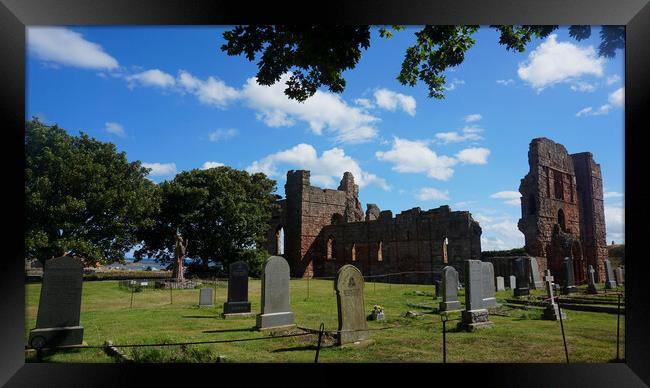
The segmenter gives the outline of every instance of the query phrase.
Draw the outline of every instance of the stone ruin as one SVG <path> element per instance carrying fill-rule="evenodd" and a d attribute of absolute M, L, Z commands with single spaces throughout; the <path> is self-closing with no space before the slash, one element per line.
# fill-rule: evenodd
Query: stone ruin
<path fill-rule="evenodd" d="M 605 270 L 604 261 L 607 257 L 605 221 L 603 199 L 603 189 L 600 165 L 595 162 L 590 152 L 569 154 L 564 146 L 546 138 L 536 138 L 531 141 L 528 154 L 530 171 L 521 181 L 520 187 L 522 216 L 517 226 L 525 237 L 525 249 L 528 254 L 537 258 L 540 265 L 539 272 L 549 269 L 560 277 L 563 277 L 562 264 L 564 257 L 571 257 L 576 284 L 585 284 L 587 280 L 587 266 L 591 265 L 595 270 L 595 279 L 598 283 L 605 281 Z"/>
<path fill-rule="evenodd" d="M 310 185 L 310 172 L 305 170 L 292 170 L 287 173 L 285 188 L 286 198 L 278 200 L 279 208 L 274 212 L 267 235 L 267 249 L 271 254 L 283 256 L 289 263 L 292 277 L 310 278 L 315 277 L 333 277 L 344 264 L 353 264 L 366 276 L 413 271 L 429 272 L 418 274 L 405 274 L 389 281 L 396 282 L 430 284 L 434 281 L 432 271 L 442 271 L 443 267 L 450 265 L 455 267 L 461 280 L 464 275 L 464 260 L 481 258 L 481 228 L 468 211 L 451 211 L 448 205 L 422 212 L 420 208 L 409 209 L 393 216 L 391 211 L 381 211 L 376 204 L 368 204 L 365 218 L 358 196 L 359 188 L 350 172 L 345 173 L 337 190 L 320 188 Z M 379 277 L 377 281 L 388 281 Z"/>

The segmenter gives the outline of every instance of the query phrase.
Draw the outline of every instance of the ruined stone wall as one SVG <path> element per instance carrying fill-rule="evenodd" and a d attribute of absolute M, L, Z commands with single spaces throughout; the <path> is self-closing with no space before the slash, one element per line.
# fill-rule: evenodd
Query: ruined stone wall
<path fill-rule="evenodd" d="M 462 280 L 463 272 L 463 261 L 469 259 L 480 259 L 481 252 L 480 243 L 481 228 L 471 217 L 470 213 L 459 211 L 451 212 L 448 206 L 426 211 L 415 208 L 402 212 L 393 218 L 390 211 L 381 212 L 378 219 L 365 221 L 325 226 L 315 243 L 312 253 L 314 262 L 315 276 L 333 276 L 340 267 L 346 264 L 355 265 L 365 276 L 382 275 L 388 273 L 419 271 L 440 271 L 445 265 L 452 265 L 457 269 Z M 419 283 L 430 283 L 434 280 L 430 274 L 407 274 L 393 277 L 390 282 Z M 448 243 L 446 247 L 447 263 L 444 262 L 444 247 L 445 237 Z M 328 259 L 328 239 L 332 247 L 331 257 Z M 388 278 L 378 278 L 377 281 L 388 281 Z"/>

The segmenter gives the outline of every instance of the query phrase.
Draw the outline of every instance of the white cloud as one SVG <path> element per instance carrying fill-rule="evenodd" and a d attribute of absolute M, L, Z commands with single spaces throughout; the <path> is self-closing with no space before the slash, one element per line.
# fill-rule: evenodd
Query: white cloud
<path fill-rule="evenodd" d="M 107 122 L 106 121 L 104 130 L 109 133 L 114 134 L 121 137 L 125 137 L 126 135 L 123 127 L 119 123 L 111 122 Z"/>
<path fill-rule="evenodd" d="M 287 168 L 281 172 L 277 166 L 281 165 L 311 171 L 311 183 L 323 187 L 337 187 L 345 171 L 351 172 L 360 188 L 370 185 L 375 185 L 386 191 L 391 189 L 384 179 L 363 170 L 353 158 L 345 154 L 344 150 L 337 147 L 324 151 L 319 158 L 316 150 L 312 145 L 301 143 L 289 149 L 268 155 L 259 161 L 255 161 L 245 169 L 250 173 L 262 172 L 271 177 L 278 177 L 286 172 Z"/>
<path fill-rule="evenodd" d="M 389 89 L 380 89 L 375 91 L 374 95 L 377 106 L 390 111 L 394 111 L 398 107 L 411 116 L 415 116 L 416 110 L 416 100 L 411 96 L 406 95 L 388 90 Z"/>
<path fill-rule="evenodd" d="M 517 191 L 501 191 L 490 195 L 490 198 L 500 199 L 504 200 L 504 203 L 510 205 L 514 206 L 518 206 L 521 204 L 520 200 L 521 194 Z"/>
<path fill-rule="evenodd" d="M 464 85 L 466 81 L 455 78 L 450 82 L 449 82 L 447 86 L 445 86 L 445 89 L 448 91 L 452 91 L 456 89 L 457 87 L 457 85 Z"/>
<path fill-rule="evenodd" d="M 449 200 L 449 194 L 448 190 L 443 191 L 433 188 L 429 187 L 425 187 L 420 189 L 416 194 L 416 198 L 421 201 L 438 200 Z"/>
<path fill-rule="evenodd" d="M 467 164 L 477 164 L 481 165 L 487 163 L 487 158 L 490 154 L 490 150 L 486 148 L 473 147 L 462 150 L 456 154 L 456 158 L 461 162 Z"/>
<path fill-rule="evenodd" d="M 177 169 L 175 163 L 142 163 L 142 166 L 151 169 L 150 176 L 161 176 L 172 175 L 176 173 Z"/>
<path fill-rule="evenodd" d="M 411 173 L 426 173 L 428 177 L 446 181 L 452 176 L 454 171 L 452 168 L 457 162 L 456 158 L 445 156 L 439 156 L 433 151 L 429 149 L 426 142 L 417 140 L 413 141 L 395 137 L 393 143 L 392 148 L 388 151 L 379 151 L 375 153 L 377 159 L 393 163 L 392 171 Z"/>
<path fill-rule="evenodd" d="M 624 232 L 624 206 L 613 206 L 605 205 L 604 208 L 606 226 L 607 238 L 607 242 L 609 243 L 613 240 L 619 243 L 624 242 L 625 233 Z"/>
<path fill-rule="evenodd" d="M 604 192 L 604 198 L 619 198 L 624 196 L 624 194 L 619 192 Z"/>
<path fill-rule="evenodd" d="M 178 75 L 178 84 L 181 86 L 183 91 L 194 94 L 200 102 L 206 105 L 215 106 L 219 108 L 225 108 L 232 101 L 241 98 L 240 91 L 227 85 L 223 81 L 210 76 L 206 81 L 195 77 L 187 71 L 181 70 Z"/>
<path fill-rule="evenodd" d="M 496 83 L 503 86 L 507 86 L 514 83 L 515 82 L 512 78 L 505 80 L 497 80 Z"/>
<path fill-rule="evenodd" d="M 471 122 L 478 121 L 482 119 L 482 115 L 480 114 L 471 114 L 464 117 L 464 119 L 465 122 Z"/>
<path fill-rule="evenodd" d="M 587 82 L 581 81 L 576 81 L 570 86 L 571 90 L 583 92 L 592 92 L 596 90 L 596 86 L 593 84 Z"/>
<path fill-rule="evenodd" d="M 114 69 L 118 68 L 118 61 L 114 58 L 105 52 L 101 45 L 85 40 L 81 34 L 63 27 L 27 27 L 27 38 L 28 50 L 37 57 L 43 60 L 69 66 L 91 69 Z"/>
<path fill-rule="evenodd" d="M 217 142 L 221 140 L 227 140 L 234 137 L 238 134 L 238 130 L 231 128 L 227 129 L 217 129 L 212 132 L 208 135 L 209 140 L 213 142 Z"/>
<path fill-rule="evenodd" d="M 176 82 L 173 76 L 158 69 L 152 69 L 124 77 L 129 81 L 129 87 L 132 88 L 137 82 L 143 86 L 159 87 L 164 89 L 169 88 L 174 86 Z"/>
<path fill-rule="evenodd" d="M 608 100 L 611 105 L 621 107 L 624 105 L 624 87 L 622 87 L 613 92 L 608 96 Z"/>
<path fill-rule="evenodd" d="M 474 133 L 466 133 L 461 135 L 457 132 L 444 132 L 440 133 L 436 133 L 435 136 L 437 139 L 441 141 L 445 144 L 466 141 L 474 141 L 481 140 L 482 137 Z"/>
<path fill-rule="evenodd" d="M 612 107 L 612 106 L 608 104 L 604 104 L 596 110 L 595 110 L 591 107 L 587 107 L 583 109 L 576 113 L 577 118 L 578 117 L 587 116 L 592 116 L 605 115 L 609 113 L 609 111 Z"/>
<path fill-rule="evenodd" d="M 602 76 L 605 59 L 598 56 L 596 50 L 591 46 L 583 48 L 568 42 L 557 42 L 557 34 L 552 34 L 543 43 L 530 53 L 528 61 L 519 64 L 518 73 L 519 77 L 534 88 L 540 90 L 548 86 L 561 82 L 574 80 L 584 75 Z"/>
<path fill-rule="evenodd" d="M 368 99 L 364 98 L 359 98 L 354 100 L 354 103 L 364 108 L 369 109 L 374 108 L 374 104 Z"/>
<path fill-rule="evenodd" d="M 615 74 L 614 75 L 608 76 L 606 79 L 606 84 L 609 85 L 613 84 L 617 82 L 621 79 L 619 75 Z"/>
<path fill-rule="evenodd" d="M 525 243 L 524 235 L 518 230 L 516 221 L 507 216 L 498 216 L 484 219 L 481 222 L 480 217 L 473 217 L 479 222 L 483 232 L 481 239 L 481 248 L 483 251 L 492 250 L 505 250 L 523 247 Z"/>
<path fill-rule="evenodd" d="M 348 105 L 341 97 L 332 93 L 319 91 L 302 103 L 288 98 L 284 93 L 285 83 L 288 79 L 289 75 L 284 75 L 277 83 L 271 86 L 258 85 L 254 77 L 248 79 L 241 93 L 248 106 L 257 111 L 257 118 L 270 127 L 290 126 L 295 124 L 297 120 L 306 122 L 314 134 L 321 135 L 326 131 L 333 133 L 337 141 L 341 143 L 359 143 L 368 141 L 376 137 L 378 131 L 373 125 L 381 119 L 365 113 L 362 109 Z"/>
<path fill-rule="evenodd" d="M 213 168 L 217 167 L 224 166 L 224 164 L 219 162 L 210 161 L 206 161 L 202 166 L 201 169 L 205 170 L 206 169 Z"/>

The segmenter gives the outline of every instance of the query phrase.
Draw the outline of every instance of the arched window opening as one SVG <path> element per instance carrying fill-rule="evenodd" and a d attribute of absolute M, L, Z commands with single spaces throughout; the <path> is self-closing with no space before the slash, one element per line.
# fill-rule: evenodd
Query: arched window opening
<path fill-rule="evenodd" d="M 529 195 L 528 204 L 528 213 L 529 215 L 533 215 L 536 214 L 537 211 L 535 198 L 536 197 L 532 194 Z"/>
<path fill-rule="evenodd" d="M 562 231 L 566 232 L 566 225 L 564 212 L 561 208 L 558 212 L 558 223 Z"/>
<path fill-rule="evenodd" d="M 276 231 L 276 245 L 275 254 L 279 256 L 284 255 L 284 230 L 283 226 L 280 226 Z"/>
<path fill-rule="evenodd" d="M 331 235 L 330 237 L 328 237 L 326 244 L 326 259 L 331 260 L 333 257 L 333 245 L 334 239 Z"/>
<path fill-rule="evenodd" d="M 357 244 L 353 243 L 351 249 L 351 255 L 352 261 L 356 261 L 356 245 Z"/>
<path fill-rule="evenodd" d="M 334 213 L 331 217 L 331 224 L 334 225 L 342 224 L 344 223 L 344 219 L 342 215 L 338 213 Z"/>
<path fill-rule="evenodd" d="M 380 241 L 378 245 L 377 254 L 377 260 L 379 261 L 383 261 L 382 246 L 382 242 Z"/>
<path fill-rule="evenodd" d="M 448 243 L 448 239 L 446 236 L 443 240 L 442 247 L 442 253 L 443 263 L 446 264 L 448 263 L 448 248 L 447 250 Z"/>

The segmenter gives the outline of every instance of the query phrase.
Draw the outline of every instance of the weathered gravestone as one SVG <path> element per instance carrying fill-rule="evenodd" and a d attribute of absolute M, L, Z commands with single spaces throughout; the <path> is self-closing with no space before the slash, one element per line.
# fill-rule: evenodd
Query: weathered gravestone
<path fill-rule="evenodd" d="M 491 307 L 497 305 L 495 292 L 496 292 L 494 272 L 493 264 L 490 262 L 481 262 L 482 282 L 482 288 L 483 308 Z"/>
<path fill-rule="evenodd" d="M 256 326 L 258 330 L 275 329 L 287 329 L 295 326 L 294 321 L 294 314 L 290 310 L 290 291 L 289 287 L 290 273 L 290 269 L 288 263 L 283 257 L 275 256 L 271 256 L 266 261 L 262 275 L 261 310 L 261 314 L 256 315 Z"/>
<path fill-rule="evenodd" d="M 573 266 L 573 260 L 569 257 L 565 257 L 562 263 L 563 272 L 564 274 L 564 278 L 562 286 L 562 293 L 566 295 L 567 294 L 578 292 L 575 284 Z"/>
<path fill-rule="evenodd" d="M 505 286 L 504 277 L 500 276 L 497 276 L 496 279 L 496 290 L 499 291 L 503 291 L 505 290 Z"/>
<path fill-rule="evenodd" d="M 625 283 L 624 276 L 624 270 L 622 267 L 618 267 L 614 270 L 615 278 L 617 284 L 623 284 Z"/>
<path fill-rule="evenodd" d="M 447 266 L 443 268 L 442 281 L 442 301 L 439 305 L 439 311 L 453 311 L 461 309 L 461 305 L 458 299 L 458 273 L 453 266 Z"/>
<path fill-rule="evenodd" d="M 616 281 L 614 280 L 614 276 L 612 268 L 611 263 L 608 258 L 604 260 L 605 270 L 606 279 L 605 284 L 605 289 L 612 289 L 617 287 Z"/>
<path fill-rule="evenodd" d="M 507 278 L 509 278 L 509 288 L 514 289 L 516 288 L 516 276 L 512 275 L 511 275 Z"/>
<path fill-rule="evenodd" d="M 589 265 L 588 268 L 589 277 L 588 282 L 587 293 L 590 294 L 598 294 L 597 288 L 596 287 L 594 275 L 595 271 L 592 265 Z"/>
<path fill-rule="evenodd" d="M 466 285 L 465 292 L 465 304 L 466 310 L 462 311 L 462 315 L 461 322 L 458 323 L 458 328 L 462 330 L 472 331 L 478 329 L 490 327 L 494 324 L 489 319 L 488 311 L 485 306 L 483 291 L 483 263 L 479 260 L 465 260 L 465 281 Z"/>
<path fill-rule="evenodd" d="M 45 265 L 38 309 L 36 327 L 30 331 L 29 343 L 31 347 L 36 348 L 55 346 L 79 345 L 83 343 L 83 328 L 80 324 L 80 314 L 83 274 L 83 263 L 77 258 L 64 256 L 58 258 L 54 258 L 46 261 Z"/>
<path fill-rule="evenodd" d="M 551 274 L 550 270 L 546 270 L 544 279 L 545 279 L 546 286 L 548 298 L 548 303 L 542 315 L 542 319 L 547 320 L 560 320 L 559 309 L 557 303 L 555 303 L 553 289 L 553 282 L 554 278 Z M 564 312 L 562 312 L 562 319 L 566 319 L 566 316 Z"/>
<path fill-rule="evenodd" d="M 369 335 L 364 308 L 364 280 L 362 274 L 355 266 L 347 264 L 341 267 L 337 273 L 334 285 L 337 297 L 338 319 L 338 336 L 337 345 L 353 344 L 358 345 L 369 343 Z"/>
<path fill-rule="evenodd" d="M 540 278 L 539 270 L 537 261 L 535 257 L 527 257 L 528 262 L 530 274 L 530 288 L 537 290 L 544 289 L 544 282 Z"/>
<path fill-rule="evenodd" d="M 514 259 L 513 263 L 516 279 L 516 286 L 513 290 L 514 297 L 529 295 L 530 293 L 529 288 L 529 273 L 528 275 L 529 266 L 526 265 L 525 258 L 521 258 Z"/>
<path fill-rule="evenodd" d="M 202 288 L 200 289 L 199 298 L 199 307 L 213 307 L 214 305 L 214 289 L 212 288 Z"/>
<path fill-rule="evenodd" d="M 229 269 L 228 298 L 224 304 L 223 317 L 226 318 L 245 317 L 251 315 L 251 304 L 248 300 L 248 264 L 243 261 L 238 261 L 230 264 Z"/>

